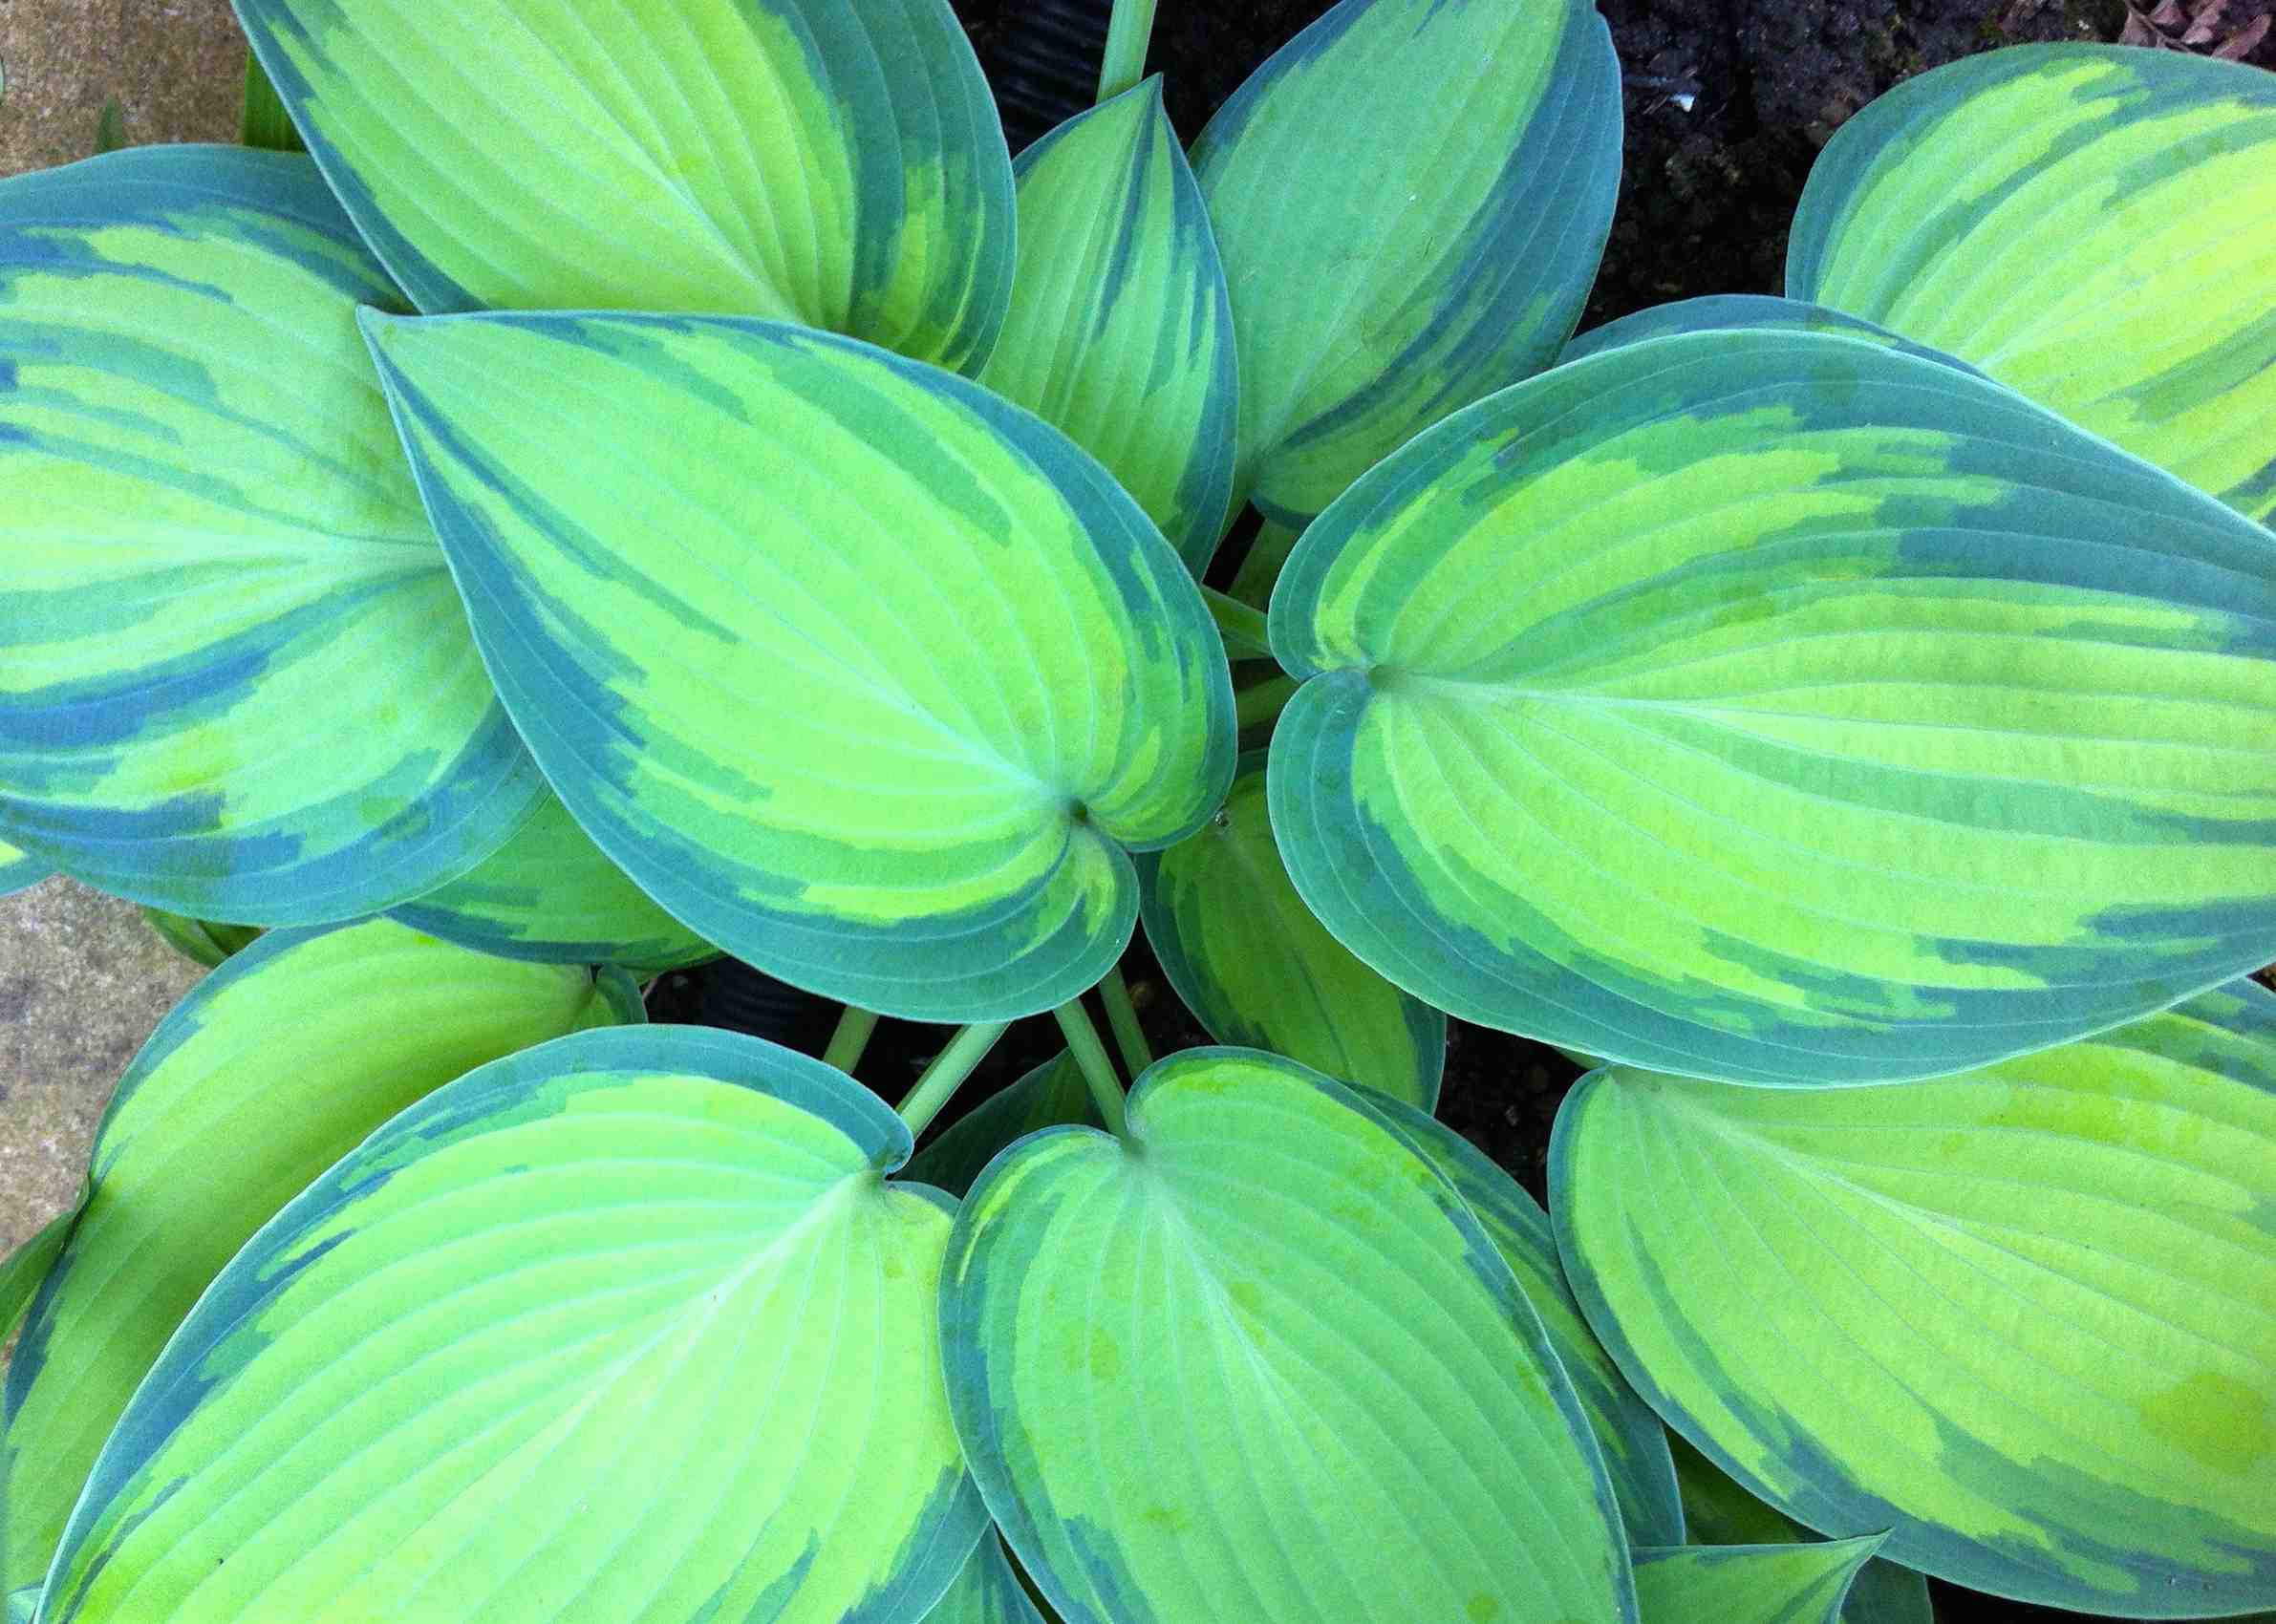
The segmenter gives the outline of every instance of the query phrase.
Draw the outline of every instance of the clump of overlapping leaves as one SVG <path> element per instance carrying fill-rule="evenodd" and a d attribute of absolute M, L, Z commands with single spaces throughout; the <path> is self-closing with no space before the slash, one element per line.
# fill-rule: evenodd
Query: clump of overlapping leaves
<path fill-rule="evenodd" d="M 2244 979 L 2276 935 L 2276 80 L 2235 64 L 2097 47 L 2006 51 L 1926 75 L 1862 113 L 1826 150 L 1795 222 L 1787 292 L 1653 310 L 1569 343 L 1613 213 L 1619 75 L 1603 24 L 1576 0 L 1350 0 L 1287 46 L 1183 152 L 1151 82 L 1120 90 L 1011 163 L 977 64 L 943 0 L 238 0 L 242 21 L 310 151 L 132 150 L 0 185 L 0 827 L 20 882 L 53 869 L 186 918 L 268 927 L 174 1012 L 118 1086 L 80 1205 L 0 1272 L 0 1323 L 22 1326 L 0 1400 L 0 1594 L 37 1624 L 709 1624 L 1066 1619 L 1067 1624 L 1587 1624 L 1926 1619 L 1922 1575 L 2089 1613 L 2185 1617 L 2276 1607 L 2276 1004 Z M 1592 1057 L 1557 1127 L 1549 1213 L 1432 1116 L 1450 1014 Z M 849 1007 L 827 1062 L 734 1034 L 643 1024 L 637 978 L 722 950 Z M 1140 918 L 1178 993 L 1228 1045 L 1151 1059 L 1113 970 Z M 915 1144 L 1008 1021 L 1054 1009 L 1071 1052 Z M 897 1112 L 848 1075 L 877 1013 L 961 1027 Z M 1219 594 L 1197 584 L 1245 505 L 1270 521 Z M 1136 1087 L 1125 1090 L 1078 1000 L 1100 983 Z"/>

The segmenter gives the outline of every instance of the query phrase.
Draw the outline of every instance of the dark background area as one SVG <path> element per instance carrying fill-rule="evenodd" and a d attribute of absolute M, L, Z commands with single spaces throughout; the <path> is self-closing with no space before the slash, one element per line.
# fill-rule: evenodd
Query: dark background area
<path fill-rule="evenodd" d="M 2026 41 L 2116 40 L 2127 24 L 2129 0 L 1918 0 L 1884 8 L 1836 0 L 1600 0 L 1623 71 L 1625 133 L 1621 201 L 1584 329 L 1652 305 L 1708 293 L 1779 291 L 1789 223 L 1814 157 L 1847 118 L 1903 78 L 1976 52 Z M 952 0 L 998 93 L 1014 152 L 1091 100 L 1109 3 L 1098 0 Z M 1545 1201 L 1544 1160 L 1554 1113 L 1578 1070 L 1557 1053 L 1523 1038 L 1453 1021 L 1439 1114 Z M 1163 0 L 1148 66 L 1164 74 L 1167 110 L 1188 142 L 1253 69 L 1329 6 L 1321 0 Z M 663 979 L 650 995 L 655 1017 L 754 1026 L 819 1053 L 838 1009 L 726 964 Z M 1211 1041 L 1167 986 L 1141 931 L 1123 966 L 1157 1054 Z M 943 1116 L 941 1126 L 1063 1047 L 1056 1023 L 1045 1017 L 1017 1024 Z M 883 1021 L 859 1069 L 864 1081 L 895 1100 L 940 1045 L 946 1028 Z M 2081 1616 L 1973 1594 L 1931 1581 L 1942 1624 L 2078 1620 Z M 2221 41 L 2248 30 L 2276 0 L 2178 0 Z M 2244 58 L 2276 68 L 2276 32 Z M 2169 10 L 2158 14 L 2166 32 L 2180 32 L 2188 18 Z M 1235 564 L 1242 533 L 1236 530 L 1221 563 Z"/>

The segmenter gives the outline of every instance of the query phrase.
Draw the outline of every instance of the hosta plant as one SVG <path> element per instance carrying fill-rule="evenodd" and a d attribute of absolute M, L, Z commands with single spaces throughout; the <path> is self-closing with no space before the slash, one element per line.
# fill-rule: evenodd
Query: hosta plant
<path fill-rule="evenodd" d="M 1098 104 L 1011 161 L 970 48 L 940 0 L 477 0 L 411 16 L 382 0 L 238 0 L 257 57 L 307 151 L 134 150 L 0 184 L 0 831 L 11 881 L 54 868 L 189 922 L 168 928 L 214 956 L 263 927 L 167 1019 L 119 1084 L 77 1205 L 0 1271 L 0 1320 L 22 1327 L 0 1394 L 0 1593 L 34 1624 L 369 1620 L 1162 1624 L 1924 1620 L 1927 1573 L 1995 1594 L 2132 1617 L 2276 1607 L 2276 1015 L 2244 972 L 2276 955 L 2276 589 L 2271 82 L 2233 64 L 2100 49 L 2008 52 L 1921 77 L 1830 145 L 1797 223 L 1790 297 L 1694 301 L 1572 339 L 1614 203 L 1619 76 L 1603 23 L 1573 0 L 1348 0 L 1287 44 L 1184 150 L 1139 67 L 1150 5 L 1120 4 Z M 1432 1112 L 1453 1015 L 1593 1057 L 1557 1127 L 1548 1211 Z M 848 1008 L 826 1056 L 644 1017 L 636 979 L 724 951 Z M 1116 967 L 1140 918 L 1170 982 L 1219 1046 L 1153 1056 Z M 954 1122 L 940 1113 L 1011 1022 L 1052 1011 L 1068 1049 Z M 894 1106 L 853 1077 L 879 1014 L 942 1025 L 934 1060 Z M 1243 559 L 1216 555 L 1248 508 L 1271 522 Z M 1132 1087 L 1083 1012 L 1098 986 Z"/>

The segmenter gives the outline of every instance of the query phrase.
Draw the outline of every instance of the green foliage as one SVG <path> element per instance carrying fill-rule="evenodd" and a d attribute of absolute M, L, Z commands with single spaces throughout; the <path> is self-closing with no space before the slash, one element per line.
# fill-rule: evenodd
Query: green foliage
<path fill-rule="evenodd" d="M 0 890 L 59 871 L 130 898 L 212 972 L 121 1079 L 77 1205 L 0 1265 L 0 1587 L 11 1624 L 1923 1624 L 1926 1572 L 2005 1596 L 2148 1618 L 2276 1606 L 2276 998 L 2238 977 L 2276 955 L 2276 338 L 2264 295 L 2276 232 L 2270 81 L 2224 62 L 2085 47 L 1999 53 L 1911 80 L 1829 145 L 1796 223 L 1788 293 L 1672 305 L 1574 338 L 1618 189 L 1619 64 L 1579 0 L 1345 0 L 1265 64 L 1185 154 L 1139 67 L 1152 5 L 1120 0 L 1102 100 L 1013 162 L 945 0 L 243 0 L 249 147 L 138 148 L 0 186 Z M 1454 1015 L 1602 1058 L 1559 1117 L 1548 1211 L 1430 1110 Z M 701 1028 L 647 1028 L 634 978 L 725 951 L 850 1006 L 831 1064 Z M 1222 1047 L 1152 1057 L 1115 972 L 1140 918 L 1170 986 Z M 897 1114 L 850 1075 L 877 1013 L 959 1025 Z M 926 1133 L 1008 1022 L 1051 1010 L 1068 1051 Z M 1266 530 L 1200 586 L 1244 502 Z M 1080 1002 L 1101 982 L 1129 1095 Z"/>

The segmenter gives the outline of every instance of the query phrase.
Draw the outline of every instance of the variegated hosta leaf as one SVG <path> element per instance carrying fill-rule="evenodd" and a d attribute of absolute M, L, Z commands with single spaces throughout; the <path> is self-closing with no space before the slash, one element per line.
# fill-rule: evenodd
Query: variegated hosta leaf
<path fill-rule="evenodd" d="M 392 0 L 234 0 L 252 45 L 355 224 L 421 310 L 617 309 L 749 313 L 832 328 L 959 369 L 983 361 L 1004 310 L 1013 272 L 1013 190 L 1007 152 L 977 59 L 945 0 L 457 0 L 442 9 Z"/>
<path fill-rule="evenodd" d="M 306 158 L 224 147 L 140 148 L 0 182 L 0 836 L 102 889 L 196 917 L 287 925 L 350 918 L 431 888 L 476 863 L 509 833 L 544 788 L 483 673 L 354 324 L 355 306 L 398 300 Z"/>
<path fill-rule="evenodd" d="M 1390 984 L 1343 948 L 1309 911 L 1286 875 L 1267 816 L 1264 755 L 1244 755 L 1227 801 L 1207 825 L 1175 846 L 1139 858 L 1140 906 L 1148 938 L 1173 988 L 1217 1041 L 1273 1051 L 1341 1080 L 1363 1084 L 1429 1111 L 1436 1105 L 1447 1046 L 1446 1015 Z"/>
<path fill-rule="evenodd" d="M 1616 1068 L 1595 1074 L 1567 1100 L 1552 1147 L 1552 1205 L 1569 1279 L 1592 1324 L 1631 1381 L 1664 1417 L 1748 1488 L 1810 1527 L 1837 1536 L 1892 1528 L 1888 1558 L 1978 1590 L 2095 1613 L 2194 1617 L 2276 1604 L 2276 995 L 2244 981 L 2101 1036 L 1943 1080 L 1800 1094 L 1736 1087 Z"/>
<path fill-rule="evenodd" d="M 1746 1490 L 1678 1434 L 1669 1438 L 1688 1543 L 1718 1546 L 1790 1545 L 1818 1537 Z M 1936 1624 L 1923 1575 L 1877 1558 L 1858 1571 L 1840 1608 L 1841 1624 Z"/>
<path fill-rule="evenodd" d="M 1422 1112 L 1394 1103 L 1381 1107 L 1416 1148 L 1462 1195 L 1535 1311 L 1589 1422 L 1619 1502 L 1630 1546 L 1677 1544 L 1686 1538 L 1683 1509 L 1666 1431 L 1651 1409 L 1635 1394 L 1587 1325 L 1566 1283 L 1548 1215 L 1509 1174 L 1453 1129 Z"/>
<path fill-rule="evenodd" d="M 1737 294 L 1705 296 L 1651 307 L 1575 336 L 1559 357 L 1560 364 L 1647 339 L 1710 331 L 1765 330 L 1828 332 L 1879 344 L 1907 354 L 1943 363 L 1969 374 L 1984 375 L 1965 363 L 1934 349 L 1919 345 L 1857 316 L 1821 305 L 1774 296 Z"/>
<path fill-rule="evenodd" d="M 1102 461 L 1199 575 L 1215 548 L 1227 516 L 1237 430 L 1234 340 L 1225 282 L 1210 223 L 1186 158 L 1163 109 L 1158 76 L 1063 124 L 1025 150 L 1017 160 L 1018 267 L 1004 327 L 978 381 L 1054 424 Z"/>
<path fill-rule="evenodd" d="M 788 1624 L 921 1617 L 946 1590 L 986 1526 L 951 1428 L 936 1351 L 938 1277 L 954 1203 L 883 1180 L 910 1149 L 905 1126 L 872 1095 L 820 1062 L 753 1038 L 688 1027 L 584 1033 L 475 1071 L 401 1114 L 292 1201 L 222 1272 L 137 1394 L 75 1511 L 51 1579 L 44 1624 L 292 1624 L 379 1615 L 515 1624 L 703 1624 L 758 1617 Z"/>
<path fill-rule="evenodd" d="M 952 1409 L 975 1476 L 1011 1548 L 1066 1624 L 1254 1624 L 1254 1620 L 1366 1619 L 1379 1624 L 1565 1617 L 1634 1623 L 1633 1593 L 1612 1493 L 1575 1396 L 1509 1271 L 1457 1194 L 1362 1095 L 1275 1056 L 1207 1048 L 1175 1055 L 1149 1070 L 1129 1097 L 1129 1143 L 1080 1127 L 1042 1132 L 998 1159 L 966 1199 L 945 1266 L 942 1330 Z"/>
<path fill-rule="evenodd" d="M 1231 687 L 1219 641 L 1192 578 L 1150 523 L 1098 465 L 1049 426 L 960 378 L 841 338 L 771 322 L 630 316 L 460 316 L 371 324 L 406 442 L 505 703 L 577 822 L 640 887 L 703 938 L 787 981 L 870 1010 L 927 1020 L 1009 1019 L 1074 997 L 1115 962 L 1135 917 L 1136 884 L 1125 847 L 1170 844 L 1203 822 L 1229 781 L 1234 759 Z"/>
<path fill-rule="evenodd" d="M 2265 522 L 2276 516 L 2276 321 L 2267 293 L 2276 273 L 2276 79 L 2254 68 L 2182 53 L 2069 44 L 2019 47 L 1965 59 L 1906 81 L 1844 125 L 1813 168 L 1791 236 L 1787 291 L 1850 311 L 1972 362 L 1996 378 Z"/>
<path fill-rule="evenodd" d="M 0 897 L 30 887 L 48 877 L 53 871 L 49 865 L 5 841 L 0 841 Z"/>
<path fill-rule="evenodd" d="M 557 796 L 548 794 L 526 823 L 497 851 L 462 877 L 393 911 L 391 916 L 432 934 L 492 953 L 542 962 L 617 964 L 643 975 L 676 969 L 717 956 L 717 951 L 657 906 L 580 830 Z"/>
<path fill-rule="evenodd" d="M 1026 1592 L 1010 1563 L 998 1535 L 992 1529 L 985 1534 L 953 1585 L 935 1609 L 925 1616 L 924 1624 L 1044 1624 L 1043 1618 Z"/>
<path fill-rule="evenodd" d="M 913 1157 L 906 1173 L 912 1181 L 933 1185 L 961 1198 L 996 1155 L 1020 1138 L 1044 1127 L 1067 1124 L 1102 1125 L 1091 1091 L 1073 1057 L 1063 1052 L 991 1096 L 934 1137 Z"/>
<path fill-rule="evenodd" d="M 1638 1549 L 1634 1554 L 1639 1611 L 1645 1624 L 1837 1624 L 1853 1583 L 1883 1540 L 1879 1535 L 1829 1542 L 1746 1546 L 1691 1546 Z"/>
<path fill-rule="evenodd" d="M 1630 1063 L 1753 1082 L 1818 1085 L 1934 1075 L 2047 1045 L 2140 1015 L 2276 956 L 2276 545 L 2235 512 L 1966 373 L 1833 333 L 1729 331 L 1660 338 L 1593 355 L 1483 402 L 1388 459 L 1307 530 L 1272 602 L 1275 652 L 1305 682 L 1280 716 L 1270 758 L 1271 821 L 1299 892 L 1344 944 L 1392 980 L 1451 1014 Z"/>
<path fill-rule="evenodd" d="M 1194 144 L 1193 162 L 1223 257 L 1237 338 L 1241 460 L 1235 490 L 1275 517 L 1300 525 L 1372 463 L 1446 414 L 1550 364 L 1578 319 L 1609 230 L 1619 178 L 1621 117 L 1618 63 L 1604 20 L 1582 0 L 1346 0 L 1272 56 L 1228 101 Z"/>
<path fill-rule="evenodd" d="M 386 921 L 269 934 L 208 975 L 167 1015 L 119 1082 L 93 1144 L 89 1193 L 57 1260 L 46 1271 L 0 1395 L 0 1592 L 40 1580 L 97 1452 L 168 1337 L 223 1265 L 286 1202 L 391 1115 L 478 1065 L 612 1016 L 587 970 L 513 963 L 447 945 Z M 134 1617 L 173 1618 L 162 1607 Z"/>

